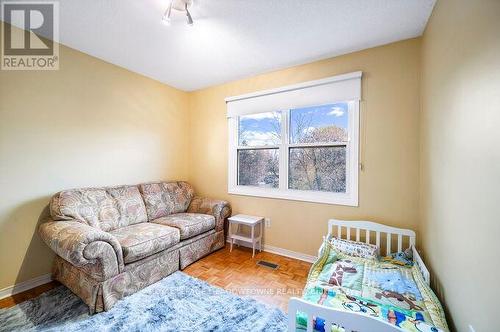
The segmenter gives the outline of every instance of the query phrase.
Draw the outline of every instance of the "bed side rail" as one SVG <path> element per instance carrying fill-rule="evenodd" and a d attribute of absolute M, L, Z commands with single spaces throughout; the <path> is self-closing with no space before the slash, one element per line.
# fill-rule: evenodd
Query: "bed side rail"
<path fill-rule="evenodd" d="M 403 331 L 395 326 L 381 320 L 358 313 L 338 310 L 309 302 L 299 298 L 292 297 L 289 302 L 288 311 L 288 332 L 297 332 L 296 317 L 297 311 L 307 314 L 307 332 L 313 332 L 313 317 L 319 317 L 325 320 L 325 331 L 331 331 L 328 327 L 334 325 L 343 327 L 346 332 L 390 332 Z"/>
<path fill-rule="evenodd" d="M 430 274 L 422 259 L 415 246 L 412 246 L 413 260 L 421 274 L 422 274 L 423 278 L 427 285 L 430 285 Z"/>

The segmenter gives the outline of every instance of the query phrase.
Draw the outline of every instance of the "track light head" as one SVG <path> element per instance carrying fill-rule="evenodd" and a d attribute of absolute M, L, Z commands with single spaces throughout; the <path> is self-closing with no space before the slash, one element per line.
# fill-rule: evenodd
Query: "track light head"
<path fill-rule="evenodd" d="M 187 13 L 186 14 L 187 22 L 188 25 L 192 26 L 194 23 L 193 19 L 189 10 L 193 3 L 193 0 L 170 0 L 170 1 L 169 5 L 162 18 L 162 23 L 165 25 L 170 25 L 172 13 L 172 10 L 174 10 Z"/>
<path fill-rule="evenodd" d="M 185 4 L 185 8 L 187 19 L 187 24 L 191 26 L 194 24 L 192 17 L 189 11 L 187 3 Z"/>

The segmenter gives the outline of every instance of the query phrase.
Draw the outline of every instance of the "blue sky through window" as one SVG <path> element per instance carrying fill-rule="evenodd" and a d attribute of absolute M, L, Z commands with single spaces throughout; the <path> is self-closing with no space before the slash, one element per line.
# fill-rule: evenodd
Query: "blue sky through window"
<path fill-rule="evenodd" d="M 264 113 L 258 113 L 239 117 L 239 145 L 246 146 L 273 145 L 281 144 L 281 112 L 268 112 Z"/>
<path fill-rule="evenodd" d="M 292 143 L 296 143 L 301 142 L 306 135 L 319 128 L 332 127 L 333 126 L 344 129 L 347 133 L 348 117 L 348 107 L 347 103 L 338 103 L 332 104 L 302 108 L 292 109 L 290 112 L 290 135 Z"/>
<path fill-rule="evenodd" d="M 336 103 L 324 105 L 293 109 L 290 112 L 290 136 L 291 142 L 296 143 L 300 141 L 303 136 L 316 129 L 333 126 L 344 129 L 347 134 L 348 118 L 348 103 Z M 281 143 L 280 133 L 281 129 L 281 121 L 280 112 L 267 112 L 241 116 L 239 120 L 239 144 L 248 146 L 269 145 L 276 145 Z"/>

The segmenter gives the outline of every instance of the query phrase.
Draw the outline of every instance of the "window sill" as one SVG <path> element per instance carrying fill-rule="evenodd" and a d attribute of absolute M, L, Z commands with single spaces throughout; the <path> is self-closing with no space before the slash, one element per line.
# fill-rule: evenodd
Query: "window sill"
<path fill-rule="evenodd" d="M 312 191 L 288 190 L 243 186 L 236 186 L 228 190 L 228 194 L 269 198 L 273 198 L 289 200 L 310 202 L 337 205 L 358 207 L 358 199 L 357 195 L 344 193 L 336 193 Z"/>

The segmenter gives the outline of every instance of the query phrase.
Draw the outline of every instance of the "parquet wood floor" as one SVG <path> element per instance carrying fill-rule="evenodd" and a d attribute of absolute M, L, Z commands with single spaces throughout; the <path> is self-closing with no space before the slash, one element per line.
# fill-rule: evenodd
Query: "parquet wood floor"
<path fill-rule="evenodd" d="M 232 292 L 242 297 L 250 297 L 262 302 L 278 307 L 286 311 L 289 298 L 293 296 L 301 296 L 311 264 L 301 261 L 265 252 L 257 253 L 253 259 L 251 249 L 235 246 L 230 253 L 228 245 L 227 247 L 207 256 L 187 267 L 182 272 L 205 281 L 212 285 L 220 287 Z M 0 300 L 0 308 L 5 308 L 35 297 L 59 285 L 59 283 L 54 281 L 10 297 Z M 264 260 L 278 264 L 279 268 L 276 271 L 256 264 L 258 260 Z"/>
<path fill-rule="evenodd" d="M 229 253 L 229 246 L 228 246 L 194 263 L 182 271 L 185 273 L 232 292 L 242 297 L 251 297 L 271 305 L 277 306 L 286 311 L 289 298 L 293 296 L 301 296 L 311 264 L 298 260 L 265 252 L 256 252 L 255 258 L 252 258 L 252 250 L 244 247 L 233 247 L 233 251 Z M 279 268 L 275 270 L 257 265 L 257 260 L 264 260 L 278 264 Z"/>

